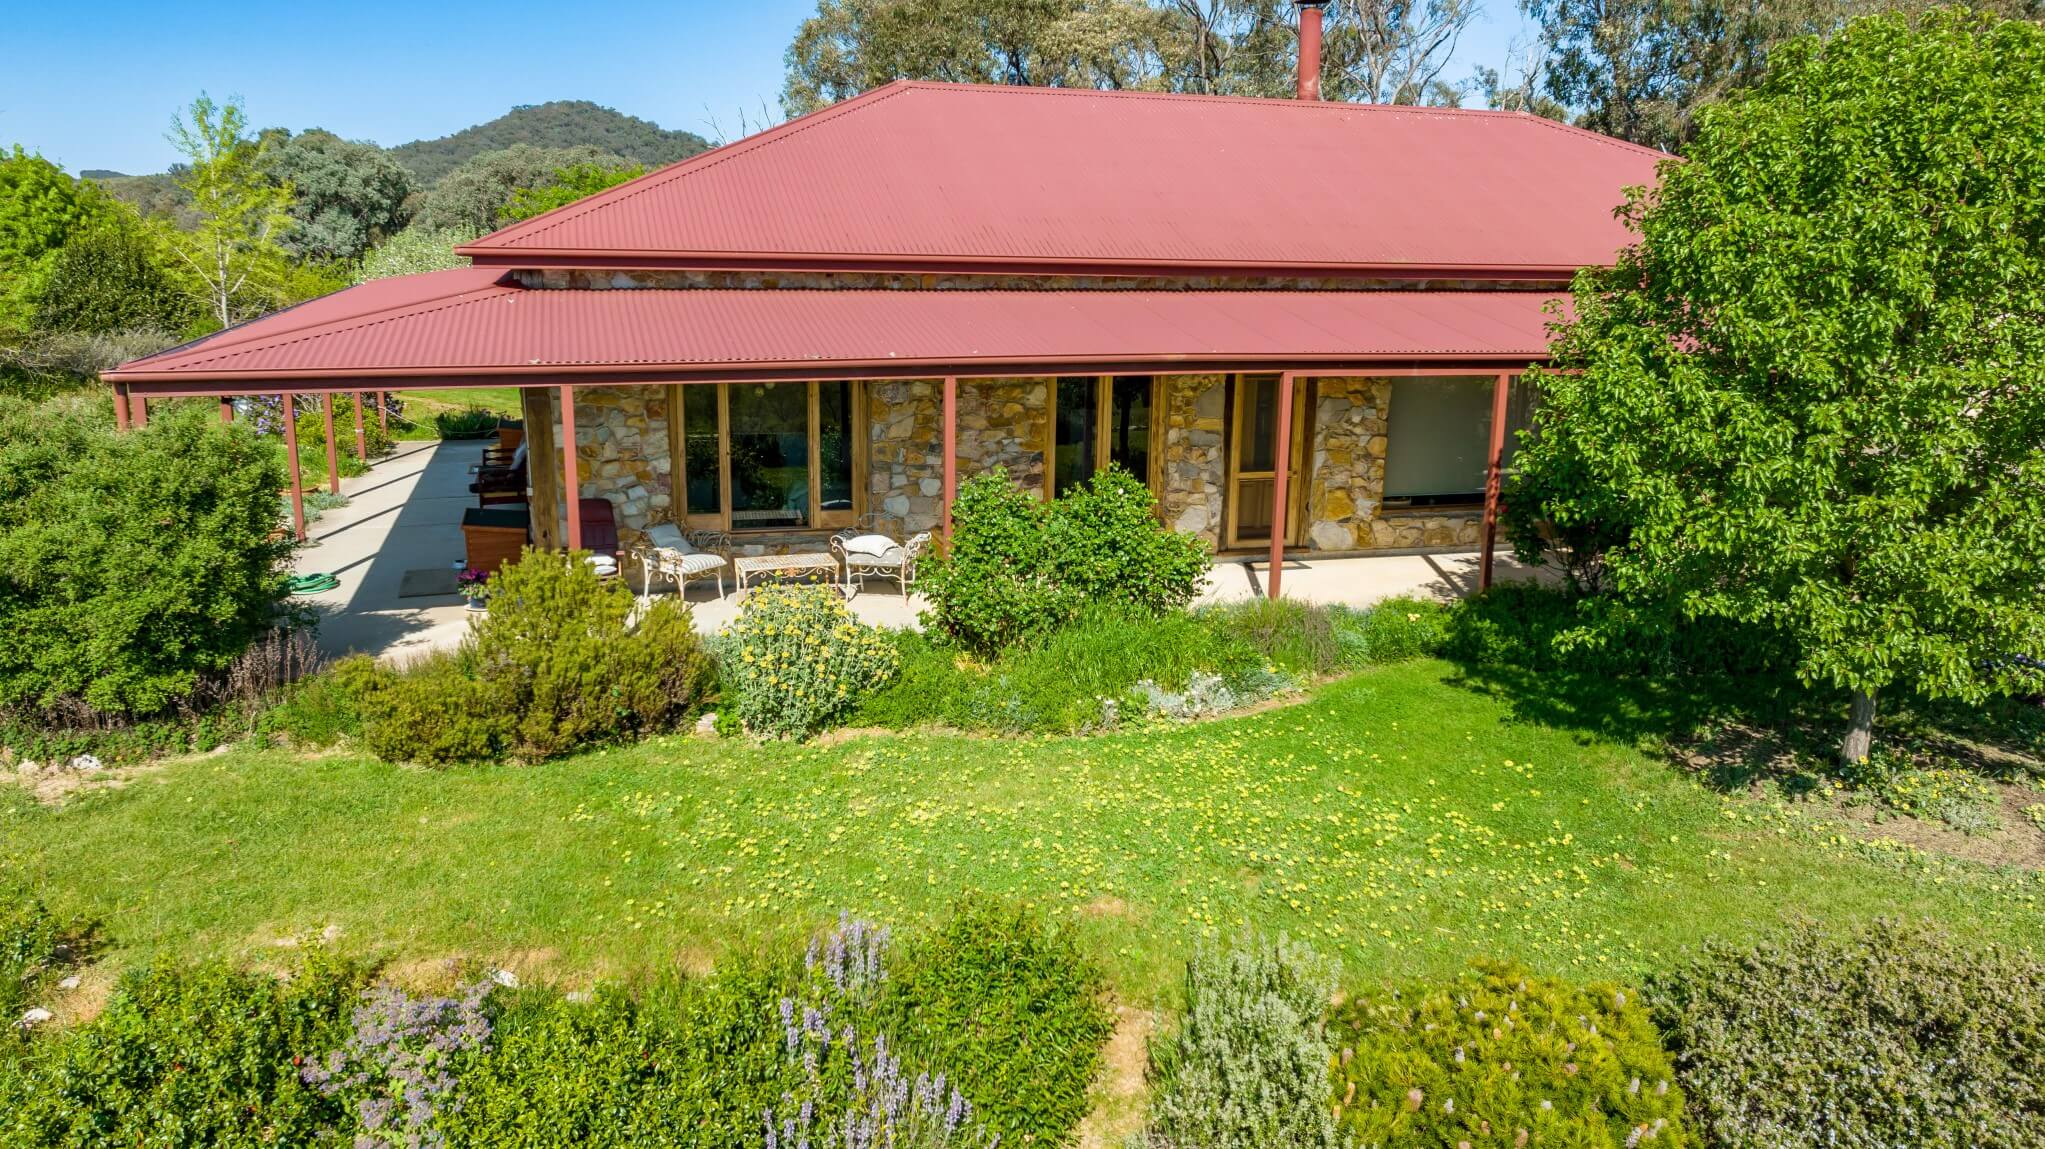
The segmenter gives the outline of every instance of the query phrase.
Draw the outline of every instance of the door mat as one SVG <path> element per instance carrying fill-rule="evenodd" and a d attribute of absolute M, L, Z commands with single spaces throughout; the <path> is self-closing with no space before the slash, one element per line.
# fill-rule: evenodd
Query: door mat
<path fill-rule="evenodd" d="M 399 598 L 452 596 L 457 593 L 457 572 L 449 567 L 408 570 L 402 575 L 398 594 Z"/>

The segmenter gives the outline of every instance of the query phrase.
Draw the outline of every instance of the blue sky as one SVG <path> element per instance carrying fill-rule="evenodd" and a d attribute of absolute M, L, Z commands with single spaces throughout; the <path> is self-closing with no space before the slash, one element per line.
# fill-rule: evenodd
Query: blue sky
<path fill-rule="evenodd" d="M 164 136 L 171 116 L 200 91 L 242 98 L 257 126 L 318 127 L 388 145 L 447 134 L 500 115 L 514 105 L 586 98 L 673 128 L 736 137 L 743 115 L 757 122 L 763 105 L 777 115 L 784 47 L 816 0 L 585 0 L 581 3 L 359 0 L 353 4 L 199 4 L 167 0 L 10 0 L 0 43 L 0 147 L 16 142 L 72 170 L 161 171 L 175 158 Z M 1510 0 L 1490 0 L 1447 74 L 1460 81 L 1476 63 L 1498 66 L 1522 22 Z"/>

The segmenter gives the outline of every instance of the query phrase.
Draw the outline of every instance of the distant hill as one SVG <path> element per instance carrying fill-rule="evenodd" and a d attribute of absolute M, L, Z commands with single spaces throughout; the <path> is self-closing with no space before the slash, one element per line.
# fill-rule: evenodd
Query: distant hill
<path fill-rule="evenodd" d="M 127 173 L 105 169 L 84 169 L 79 174 L 80 178 L 98 180 L 125 178 Z"/>
<path fill-rule="evenodd" d="M 421 188 L 433 185 L 450 170 L 477 154 L 505 149 L 520 143 L 549 148 L 587 145 L 654 167 L 668 164 L 709 149 L 709 142 L 690 132 L 664 129 L 653 123 L 588 101 L 577 100 L 518 106 L 502 117 L 437 139 L 411 142 L 388 150 L 412 172 Z"/>

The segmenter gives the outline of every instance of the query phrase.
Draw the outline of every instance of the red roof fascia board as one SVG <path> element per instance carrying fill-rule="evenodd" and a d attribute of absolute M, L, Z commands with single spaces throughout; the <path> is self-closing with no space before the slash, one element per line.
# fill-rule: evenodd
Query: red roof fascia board
<path fill-rule="evenodd" d="M 970 272 L 1411 274 L 1498 273 L 1564 278 L 1580 266 L 1608 264 L 1631 237 L 1614 214 L 1629 187 L 1653 184 L 1664 154 L 1522 113 L 1081 90 L 898 82 L 484 237 L 460 251 L 490 266 L 936 270 Z"/>
<path fill-rule="evenodd" d="M 120 382 L 468 378 L 608 378 L 621 380 L 995 373 L 1037 367 L 1110 365 L 1176 369 L 1400 362 L 1526 362 L 1545 357 L 1551 304 L 1565 297 L 1540 292 L 1479 292 L 595 290 L 563 291 L 488 285 L 307 327 L 286 312 L 273 332 L 261 321 L 238 329 L 232 341 L 208 341 L 123 366 L 105 377 Z"/>

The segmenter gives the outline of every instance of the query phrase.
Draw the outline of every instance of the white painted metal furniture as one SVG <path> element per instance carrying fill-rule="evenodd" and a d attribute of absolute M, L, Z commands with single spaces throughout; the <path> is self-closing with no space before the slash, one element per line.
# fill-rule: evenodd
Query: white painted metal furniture
<path fill-rule="evenodd" d="M 720 532 L 710 531 L 685 532 L 671 522 L 648 527 L 632 552 L 639 558 L 644 576 L 643 596 L 651 596 L 656 580 L 664 578 L 674 583 L 677 594 L 685 594 L 687 580 L 692 577 L 715 576 L 719 599 L 724 597 L 723 575 L 729 564 L 725 556 L 730 546 L 728 538 Z"/>
<path fill-rule="evenodd" d="M 751 580 L 768 574 L 790 576 L 825 570 L 835 576 L 839 569 L 839 562 L 835 555 L 824 553 L 794 553 L 775 555 L 745 556 L 734 559 L 738 588 L 742 594 Z"/>
<path fill-rule="evenodd" d="M 907 587 L 914 581 L 916 560 L 932 539 L 928 531 L 917 534 L 903 544 L 885 535 L 865 530 L 847 530 L 833 535 L 830 540 L 831 548 L 843 567 L 845 585 L 849 594 L 856 581 L 863 590 L 863 579 L 868 576 L 892 578 L 897 581 L 903 597 L 907 598 Z"/>

